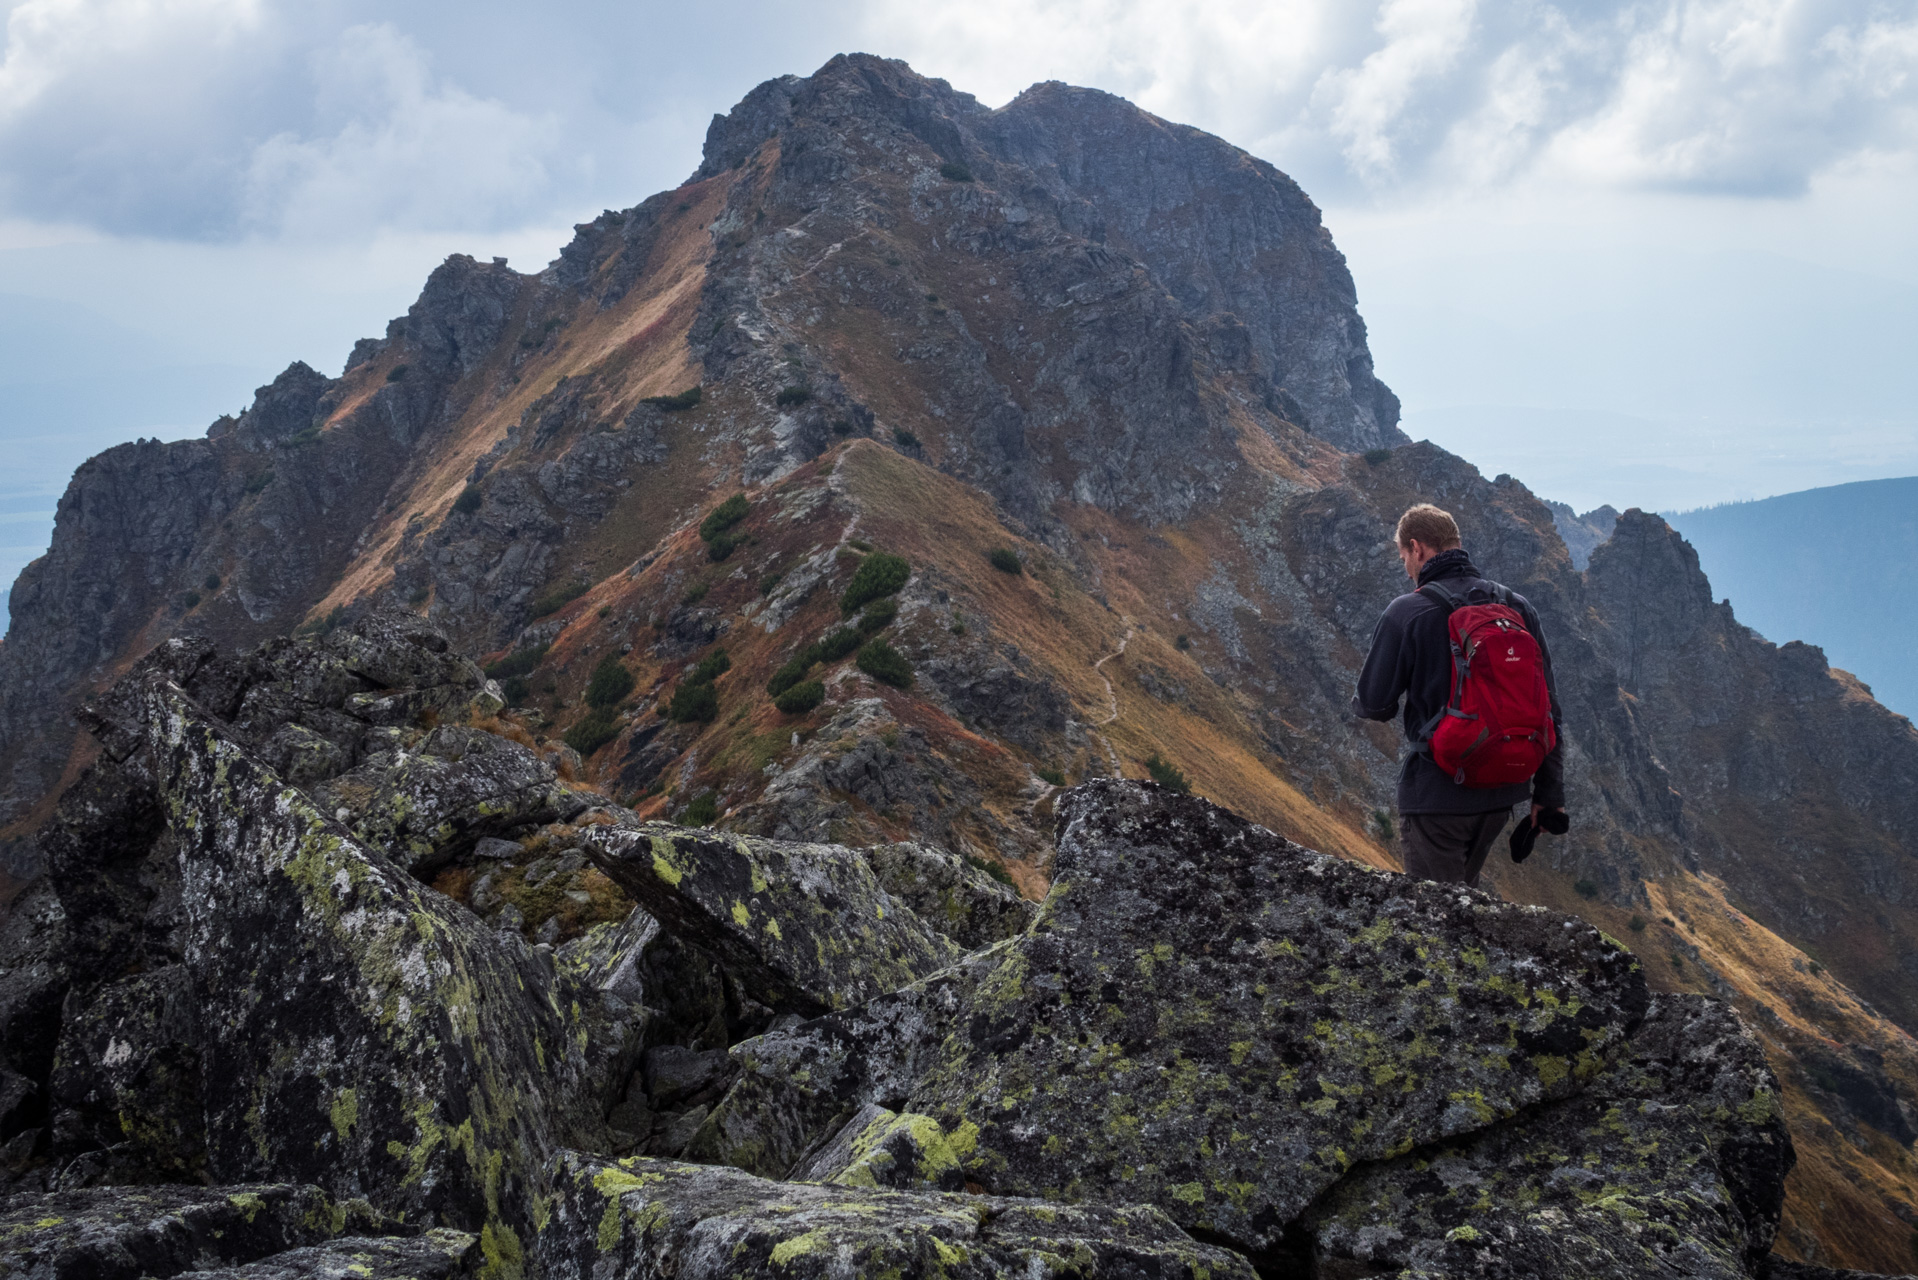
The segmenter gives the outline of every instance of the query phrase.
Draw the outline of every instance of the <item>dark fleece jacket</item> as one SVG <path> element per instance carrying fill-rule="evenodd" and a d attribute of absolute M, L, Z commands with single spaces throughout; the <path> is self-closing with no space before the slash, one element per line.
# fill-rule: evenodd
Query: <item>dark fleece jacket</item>
<path fill-rule="evenodd" d="M 1417 591 L 1397 597 L 1387 608 L 1376 627 L 1350 710 L 1360 717 L 1387 722 L 1398 716 L 1403 698 L 1403 727 L 1407 740 L 1416 744 L 1418 732 L 1445 705 L 1451 694 L 1452 666 L 1446 612 Z M 1422 752 L 1410 752 L 1403 763 L 1398 789 L 1398 807 L 1401 814 L 1471 814 L 1509 808 L 1528 801 L 1552 808 L 1563 808 L 1563 725 L 1549 651 L 1539 617 L 1530 603 L 1514 592 L 1512 602 L 1540 646 L 1559 741 L 1531 782 L 1502 788 L 1476 789 L 1458 785 Z M 1420 571 L 1419 586 L 1439 580 L 1455 594 L 1465 595 L 1481 584 L 1489 586 L 1461 548 L 1436 554 Z"/>

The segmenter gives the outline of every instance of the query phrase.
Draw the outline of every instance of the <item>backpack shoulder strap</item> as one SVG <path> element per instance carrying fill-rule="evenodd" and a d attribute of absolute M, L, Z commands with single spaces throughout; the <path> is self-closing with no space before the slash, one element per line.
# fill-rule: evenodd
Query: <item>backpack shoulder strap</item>
<path fill-rule="evenodd" d="M 1437 581 L 1421 585 L 1416 592 L 1431 601 L 1449 618 L 1450 614 L 1466 603 L 1465 598 L 1453 592 Z"/>

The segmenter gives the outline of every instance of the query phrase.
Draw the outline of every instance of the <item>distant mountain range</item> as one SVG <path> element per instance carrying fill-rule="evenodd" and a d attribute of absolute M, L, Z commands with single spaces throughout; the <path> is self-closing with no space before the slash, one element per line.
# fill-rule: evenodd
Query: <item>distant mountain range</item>
<path fill-rule="evenodd" d="M 1870 686 L 1879 703 L 1908 716 L 1918 717 L 1918 670 L 1914 670 L 1913 629 L 1918 623 L 1918 476 L 1847 484 L 1669 515 L 1665 518 L 1691 542 L 1719 598 L 1734 602 L 1739 619 L 1776 643 L 1800 640 L 1820 646 L 1833 666 L 1847 670 Z"/>

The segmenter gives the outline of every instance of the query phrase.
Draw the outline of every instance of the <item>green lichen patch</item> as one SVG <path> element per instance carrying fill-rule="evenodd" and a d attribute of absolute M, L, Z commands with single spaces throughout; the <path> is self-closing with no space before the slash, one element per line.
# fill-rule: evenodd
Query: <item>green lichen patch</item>
<path fill-rule="evenodd" d="M 1760 1046 L 1727 1007 L 1703 997 L 1660 996 L 1623 1055 L 1598 1074 L 1584 1092 L 1464 1140 L 1440 1144 L 1357 1171 L 1317 1205 L 1307 1223 L 1323 1256 L 1384 1268 L 1401 1267 L 1506 1280 L 1552 1273 L 1615 1280 L 1644 1276 L 1691 1276 L 1733 1280 L 1758 1273 L 1776 1231 L 1792 1150 L 1781 1117 L 1741 1118 L 1743 1108 L 1758 1116 L 1776 1089 Z"/>

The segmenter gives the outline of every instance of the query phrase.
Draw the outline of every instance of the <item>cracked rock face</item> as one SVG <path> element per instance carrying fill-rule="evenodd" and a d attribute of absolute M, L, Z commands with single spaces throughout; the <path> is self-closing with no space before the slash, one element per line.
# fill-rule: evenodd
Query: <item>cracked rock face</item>
<path fill-rule="evenodd" d="M 603 1163 L 569 1153 L 561 1162 L 553 1225 L 541 1236 L 539 1260 L 547 1275 L 673 1276 L 680 1280 L 729 1280 L 733 1277 L 943 1276 L 958 1279 L 1039 1275 L 1074 1280 L 1113 1276 L 1151 1276 L 1171 1280 L 1252 1280 L 1255 1273 L 1243 1257 L 1191 1240 L 1156 1209 L 1139 1206 L 1087 1207 L 952 1194 L 916 1195 L 873 1189 L 771 1182 L 731 1169 L 646 1160 Z"/>
<path fill-rule="evenodd" d="M 584 846 L 597 864 L 667 928 L 718 956 L 756 999 L 778 1012 L 812 1014 L 855 1005 L 945 967 L 963 955 L 960 947 L 883 889 L 865 858 L 847 848 L 689 831 L 663 822 L 630 829 L 599 828 Z"/>

